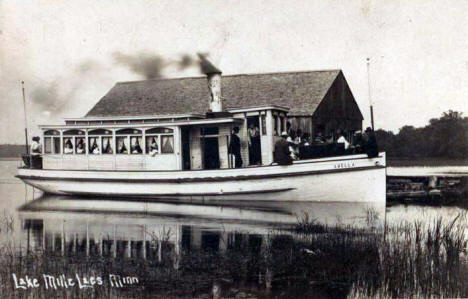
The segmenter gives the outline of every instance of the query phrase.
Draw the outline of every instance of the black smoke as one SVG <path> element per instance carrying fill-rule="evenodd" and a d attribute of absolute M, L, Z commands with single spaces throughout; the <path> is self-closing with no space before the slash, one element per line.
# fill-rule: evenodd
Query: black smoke
<path fill-rule="evenodd" d="M 221 73 L 221 70 L 216 67 L 212 62 L 207 59 L 208 54 L 202 53 L 198 53 L 200 71 L 204 74 L 217 73 Z"/>
<path fill-rule="evenodd" d="M 146 79 L 157 79 L 163 77 L 163 71 L 168 67 L 175 66 L 178 70 L 182 70 L 196 64 L 195 60 L 189 54 L 185 54 L 181 55 L 179 59 L 173 60 L 166 59 L 159 55 L 155 54 L 151 54 L 147 52 L 142 52 L 138 54 L 132 55 L 124 54 L 120 52 L 115 52 L 113 55 L 114 61 L 118 64 L 128 67 L 132 71 L 137 74 L 142 76 Z"/>

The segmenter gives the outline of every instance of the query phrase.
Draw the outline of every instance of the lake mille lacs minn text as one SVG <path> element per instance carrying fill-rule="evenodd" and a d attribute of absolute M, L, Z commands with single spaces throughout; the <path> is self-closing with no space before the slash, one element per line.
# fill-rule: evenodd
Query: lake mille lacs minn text
<path fill-rule="evenodd" d="M 47 289 L 54 289 L 78 287 L 81 289 L 88 288 L 92 288 L 96 286 L 101 286 L 106 282 L 106 278 L 110 286 L 113 287 L 119 288 L 131 285 L 135 285 L 139 283 L 139 278 L 132 276 L 122 276 L 114 274 L 110 274 L 105 278 L 99 275 L 81 276 L 77 274 L 73 277 L 68 277 L 64 274 L 58 276 L 54 275 L 42 274 L 42 277 L 30 277 L 26 275 L 23 277 L 17 277 L 16 274 L 12 274 L 12 278 L 16 289 L 24 289 L 39 288 L 42 284 Z"/>

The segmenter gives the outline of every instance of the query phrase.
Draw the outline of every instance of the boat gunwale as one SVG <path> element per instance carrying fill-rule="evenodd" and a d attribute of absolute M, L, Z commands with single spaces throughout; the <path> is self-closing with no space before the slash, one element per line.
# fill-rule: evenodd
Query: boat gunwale
<path fill-rule="evenodd" d="M 77 177 L 45 177 L 30 175 L 16 175 L 15 177 L 24 180 L 29 180 L 52 181 L 58 180 L 67 181 L 94 182 L 101 182 L 105 181 L 109 182 L 142 183 L 179 183 L 202 182 L 238 181 L 245 180 L 259 180 L 275 178 L 310 175 L 318 175 L 335 173 L 360 171 L 381 169 L 385 169 L 387 167 L 380 165 L 374 165 L 372 166 L 368 166 L 347 168 L 301 171 L 285 173 L 278 173 L 254 175 L 221 176 L 211 177 L 199 177 L 177 178 L 131 178 L 93 177 L 89 178 Z"/>
<path fill-rule="evenodd" d="M 128 169 L 129 170 L 121 169 L 108 169 L 110 170 L 102 169 L 36 169 L 20 167 L 16 169 L 24 170 L 47 171 L 61 171 L 84 172 L 108 172 L 115 173 L 113 172 L 130 173 L 161 173 L 166 172 L 171 173 L 178 172 L 189 173 L 187 172 L 214 171 L 223 171 L 247 169 L 255 169 L 268 167 L 283 166 L 291 166 L 296 165 L 317 163 L 330 162 L 334 162 L 354 160 L 368 160 L 370 159 L 385 158 L 385 152 L 380 152 L 378 156 L 371 158 L 364 154 L 348 155 L 325 157 L 311 159 L 297 160 L 291 164 L 285 165 L 281 165 L 274 163 L 267 165 L 257 165 L 245 167 L 237 168 L 227 168 L 209 169 L 171 170 L 150 170 Z M 350 158 L 338 159 L 340 157 L 350 157 Z M 386 168 L 386 166 L 379 165 L 382 167 Z M 354 156 L 356 158 L 351 158 Z"/>

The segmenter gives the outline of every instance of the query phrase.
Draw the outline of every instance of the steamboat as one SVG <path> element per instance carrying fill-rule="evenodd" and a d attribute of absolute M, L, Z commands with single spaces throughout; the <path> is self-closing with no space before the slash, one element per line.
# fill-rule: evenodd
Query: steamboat
<path fill-rule="evenodd" d="M 117 83 L 84 117 L 65 119 L 65 125 L 40 125 L 41 161 L 39 165 L 26 161 L 26 166 L 19 168 L 17 176 L 27 184 L 51 194 L 65 195 L 127 197 L 186 200 L 295 201 L 338 201 L 385 206 L 386 186 L 386 169 L 385 152 L 370 157 L 365 153 L 347 151 L 335 145 L 332 151 L 329 143 L 313 144 L 314 136 L 330 136 L 336 140 L 336 133 L 339 129 L 350 142 L 355 132 L 362 129 L 362 115 L 342 72 L 338 70 L 221 76 L 221 71 L 205 71 L 206 76 L 187 78 L 164 79 Z M 292 132 L 309 140 L 305 145 L 303 141 L 297 154 L 300 158 L 287 165 L 278 165 L 275 160 L 275 144 L 286 133 Z M 233 137 L 239 140 L 237 156 L 232 154 Z"/>

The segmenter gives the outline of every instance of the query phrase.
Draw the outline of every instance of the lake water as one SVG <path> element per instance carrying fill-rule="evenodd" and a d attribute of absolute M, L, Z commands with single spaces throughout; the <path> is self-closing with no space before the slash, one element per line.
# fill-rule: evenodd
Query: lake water
<path fill-rule="evenodd" d="M 465 213 L 463 209 L 456 207 L 431 207 L 396 205 L 380 211 L 373 210 L 363 205 L 339 203 L 339 199 L 332 203 L 309 202 L 293 203 L 237 203 L 233 202 L 221 205 L 196 202 L 169 202 L 125 200 L 121 199 L 45 196 L 39 191 L 25 185 L 14 177 L 19 161 L 0 161 L 0 245 L 20 248 L 26 252 L 43 250 L 54 251 L 64 255 L 80 252 L 86 256 L 112 256 L 116 258 L 135 258 L 160 260 L 164 258 L 164 247 L 151 245 L 164 242 L 172 246 L 170 250 L 176 253 L 188 248 L 193 249 L 209 248 L 222 252 L 238 243 L 264 244 L 269 235 L 276 234 L 292 235 L 291 230 L 298 221 L 316 222 L 332 226 L 337 224 L 372 227 L 384 222 L 388 225 L 398 225 L 405 222 L 421 221 L 428 224 L 438 219 L 448 222 Z"/>

